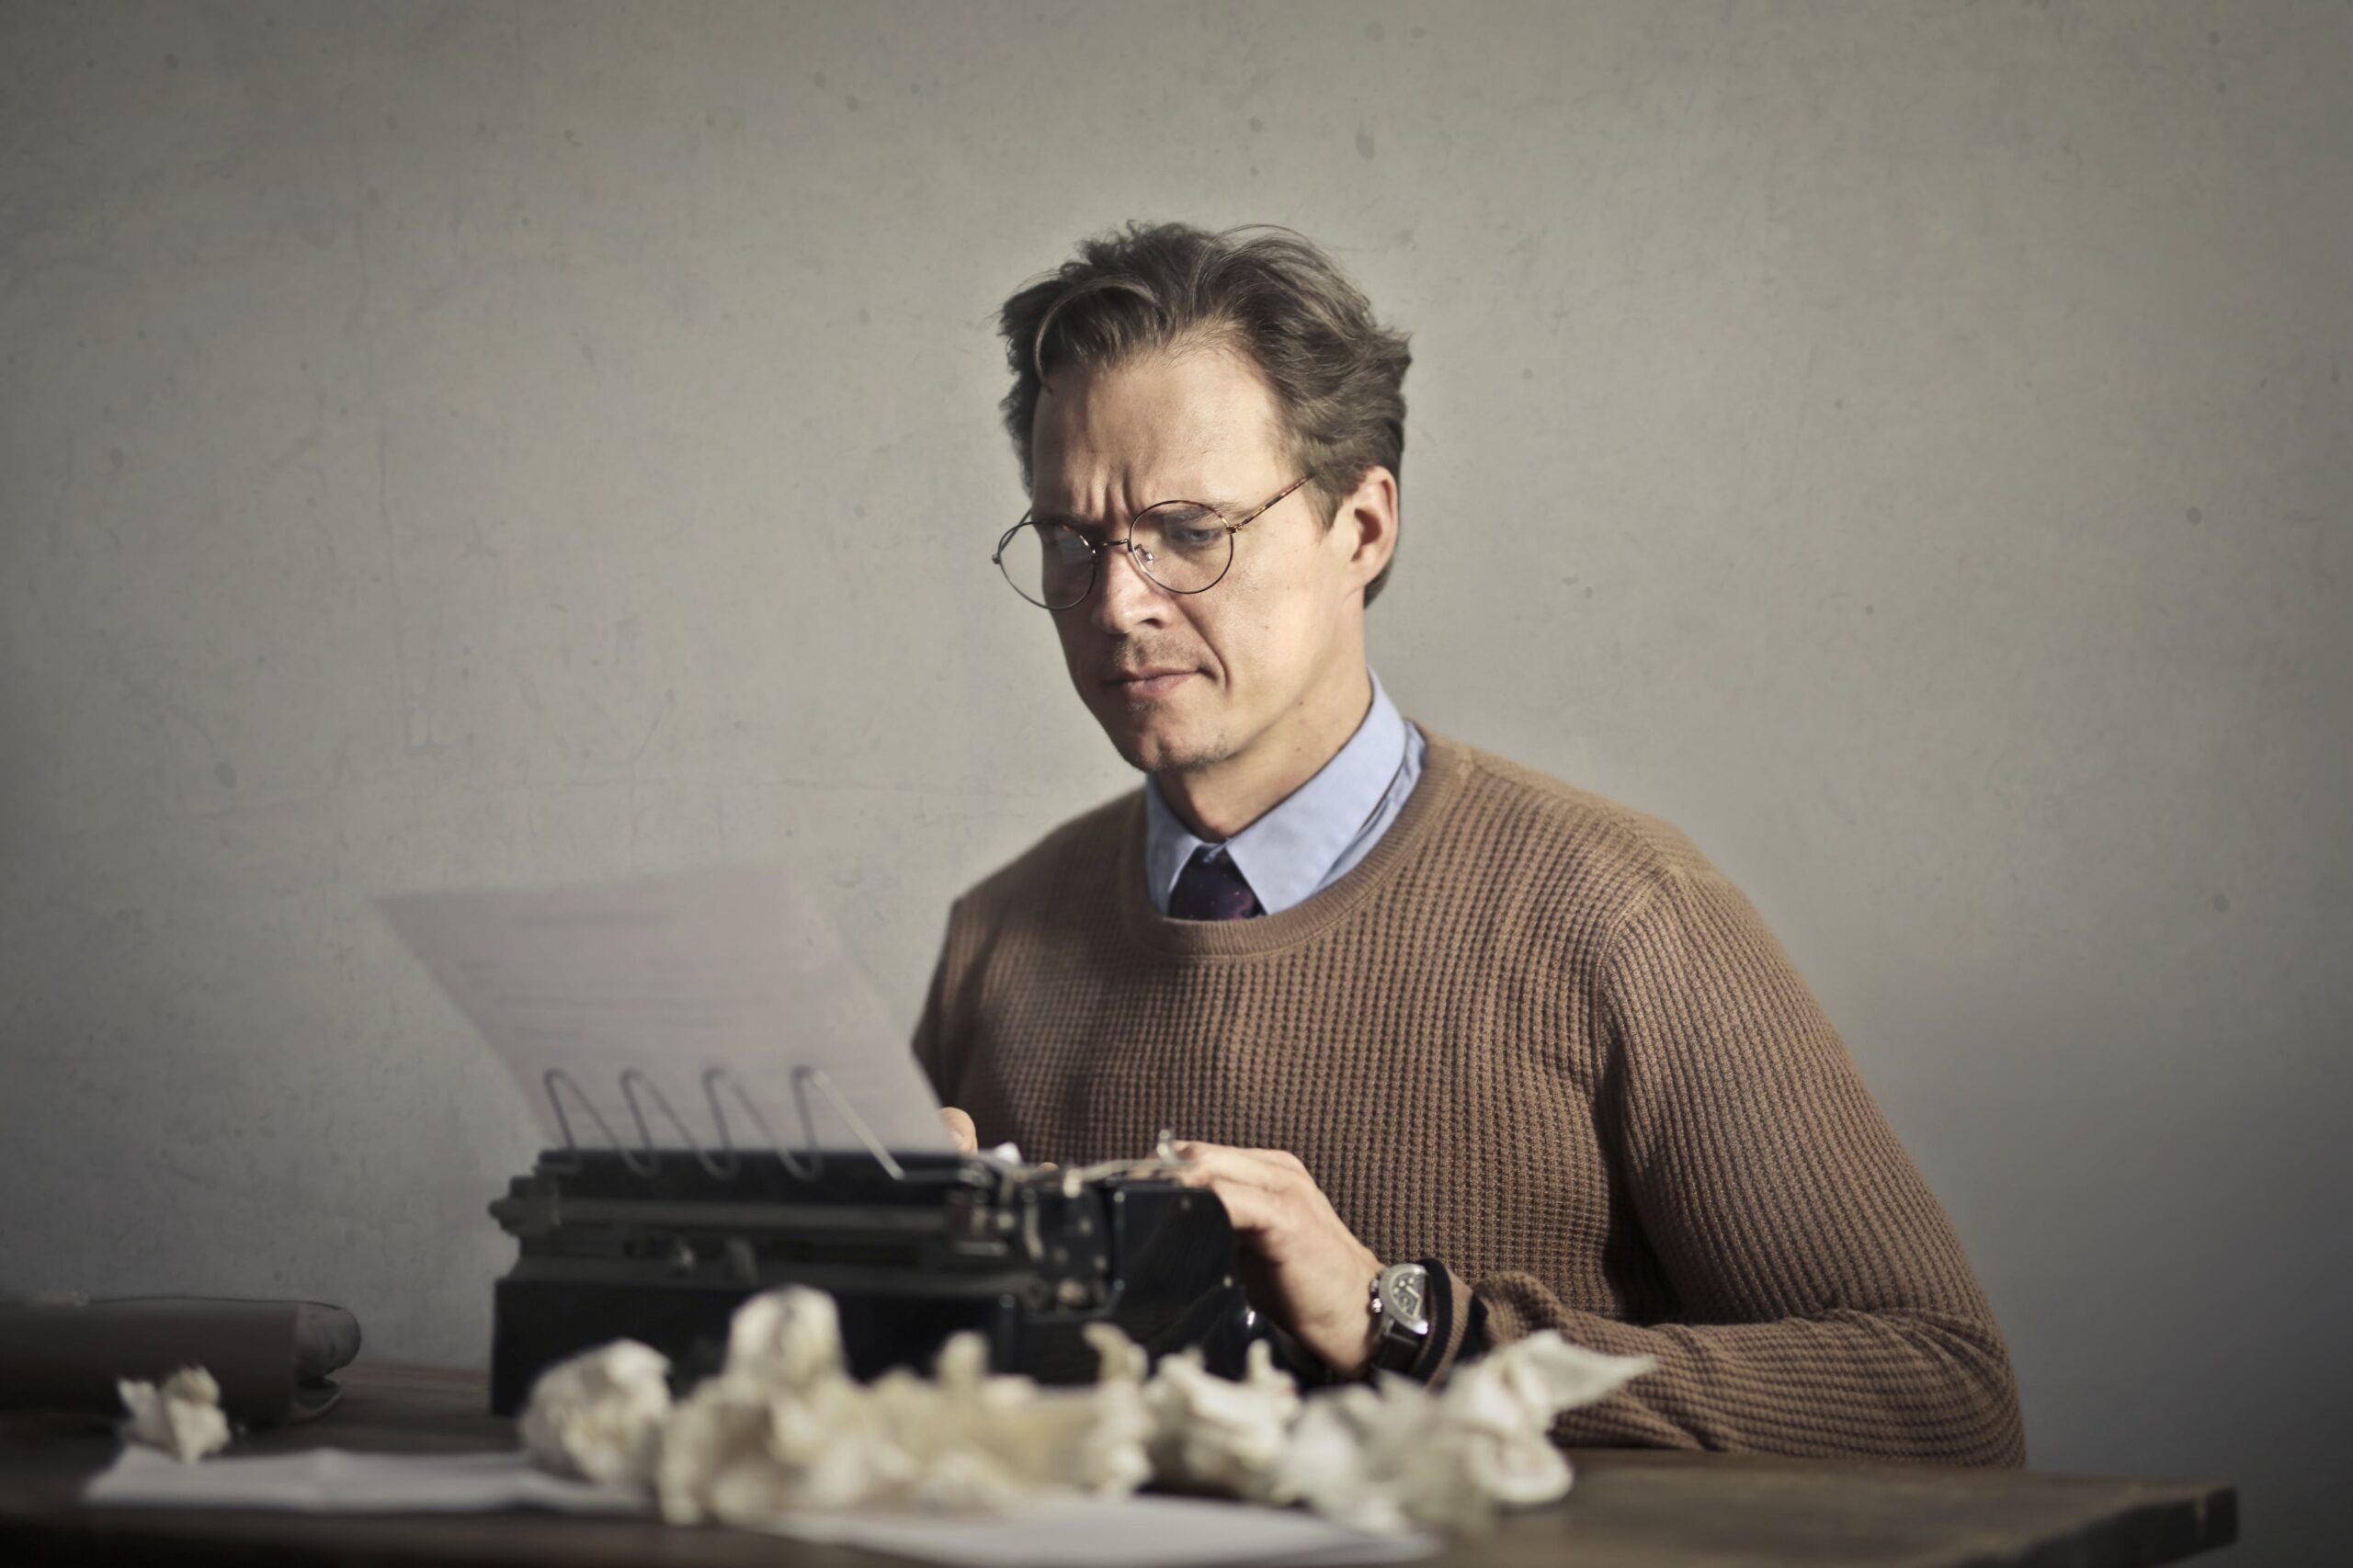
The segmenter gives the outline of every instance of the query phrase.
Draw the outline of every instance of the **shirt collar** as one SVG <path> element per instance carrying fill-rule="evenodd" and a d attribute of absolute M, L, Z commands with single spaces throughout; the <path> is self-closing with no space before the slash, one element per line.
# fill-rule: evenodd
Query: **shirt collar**
<path fill-rule="evenodd" d="M 1407 724 L 1373 672 L 1368 671 L 1373 694 L 1369 712 L 1348 742 L 1312 778 L 1222 845 L 1267 913 L 1277 913 L 1309 898 L 1384 801 L 1406 753 Z M 1177 876 L 1204 841 L 1192 834 L 1168 806 L 1154 778 L 1147 778 L 1145 869 L 1153 902 L 1165 913 Z"/>

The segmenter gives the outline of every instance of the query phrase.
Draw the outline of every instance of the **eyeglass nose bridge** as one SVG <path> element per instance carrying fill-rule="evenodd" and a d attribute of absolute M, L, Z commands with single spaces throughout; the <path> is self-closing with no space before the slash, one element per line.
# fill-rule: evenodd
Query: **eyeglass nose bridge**
<path fill-rule="evenodd" d="M 1106 539 L 1098 543 L 1093 540 L 1083 540 L 1089 548 L 1092 560 L 1099 569 L 1104 555 L 1115 550 L 1124 550 L 1143 571 L 1147 578 L 1151 577 L 1149 567 L 1156 558 L 1150 550 L 1136 543 L 1132 534 L 1116 539 Z"/>

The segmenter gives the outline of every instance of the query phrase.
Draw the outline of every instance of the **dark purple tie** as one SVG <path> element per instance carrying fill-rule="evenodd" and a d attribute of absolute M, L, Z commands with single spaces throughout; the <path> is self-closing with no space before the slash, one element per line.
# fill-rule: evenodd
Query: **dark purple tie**
<path fill-rule="evenodd" d="M 1203 846 L 1197 848 L 1181 871 L 1170 895 L 1168 913 L 1173 918 L 1187 920 L 1233 920 L 1258 915 L 1263 912 L 1255 893 L 1228 856 L 1217 847 Z"/>

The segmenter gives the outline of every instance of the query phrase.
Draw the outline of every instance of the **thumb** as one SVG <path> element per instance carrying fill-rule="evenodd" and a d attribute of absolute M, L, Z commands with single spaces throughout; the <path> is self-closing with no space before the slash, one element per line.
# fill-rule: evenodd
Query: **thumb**
<path fill-rule="evenodd" d="M 979 1146 L 976 1126 L 972 1118 L 963 1110 L 954 1108 L 942 1108 L 940 1114 L 959 1153 L 974 1153 L 978 1152 Z"/>

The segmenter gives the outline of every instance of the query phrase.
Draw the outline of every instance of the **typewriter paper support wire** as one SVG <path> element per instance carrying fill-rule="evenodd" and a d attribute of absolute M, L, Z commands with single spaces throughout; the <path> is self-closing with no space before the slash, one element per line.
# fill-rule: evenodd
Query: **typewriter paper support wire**
<path fill-rule="evenodd" d="M 659 1085 L 639 1069 L 624 1070 L 619 1081 L 639 1138 L 634 1147 L 624 1142 L 572 1075 L 561 1067 L 544 1073 L 543 1083 L 569 1157 L 576 1164 L 582 1149 L 563 1099 L 566 1088 L 632 1175 L 650 1176 L 659 1169 L 660 1159 L 645 1101 L 673 1128 L 699 1164 L 714 1178 L 730 1179 L 740 1167 L 739 1152 L 731 1134 L 720 1090 L 730 1093 L 788 1171 L 799 1180 L 813 1181 L 823 1173 L 824 1153 L 815 1131 L 812 1092 L 821 1096 L 893 1182 L 959 1182 L 968 1179 L 961 1171 L 910 1173 L 894 1158 L 864 1119 L 821 1068 L 803 1065 L 792 1070 L 793 1098 L 801 1121 L 802 1154 L 781 1142 L 750 1096 L 722 1068 L 707 1069 L 700 1077 L 720 1147 L 707 1152 L 682 1120 Z"/>

